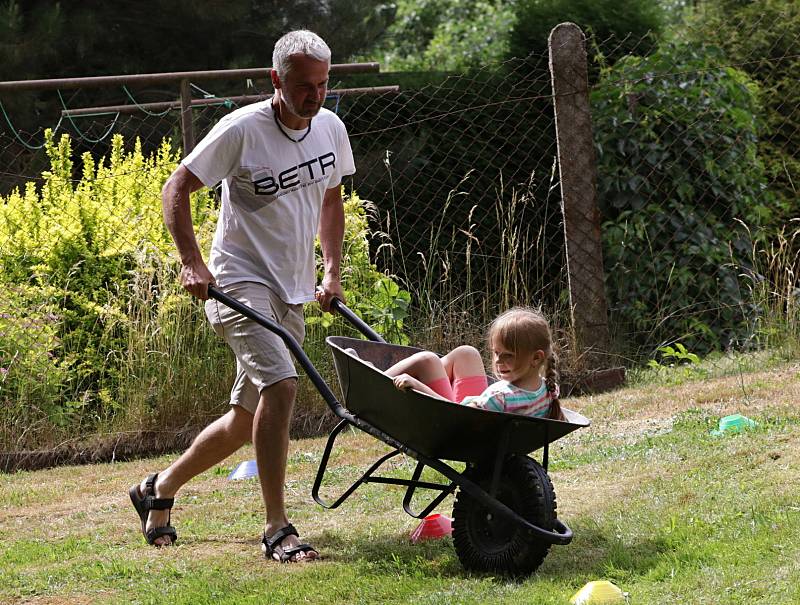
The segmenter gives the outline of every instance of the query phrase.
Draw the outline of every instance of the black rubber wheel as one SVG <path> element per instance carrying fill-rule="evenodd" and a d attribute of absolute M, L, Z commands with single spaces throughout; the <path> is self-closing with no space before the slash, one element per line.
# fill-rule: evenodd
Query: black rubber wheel
<path fill-rule="evenodd" d="M 518 524 L 494 514 L 464 491 L 458 490 L 453 509 L 453 539 L 456 552 L 464 568 L 471 571 L 495 573 L 514 576 L 531 574 L 540 566 L 551 546 L 531 531 Z M 537 462 L 526 456 L 512 456 L 505 461 L 497 495 L 500 501 L 528 521 L 544 529 L 553 530 L 556 518 L 556 499 L 554 490 L 548 474 Z M 492 470 L 486 467 L 477 467 L 466 471 L 465 476 L 489 492 Z"/>

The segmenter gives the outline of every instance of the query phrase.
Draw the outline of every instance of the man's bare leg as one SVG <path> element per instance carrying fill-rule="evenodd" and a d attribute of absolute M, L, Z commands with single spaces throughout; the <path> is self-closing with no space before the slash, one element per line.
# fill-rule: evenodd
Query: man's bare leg
<path fill-rule="evenodd" d="M 173 498 L 178 490 L 192 478 L 228 457 L 250 440 L 253 426 L 253 415 L 239 406 L 232 406 L 228 412 L 207 426 L 195 439 L 189 448 L 165 470 L 159 473 L 155 487 L 156 498 Z M 145 528 L 160 527 L 167 525 L 169 510 L 151 510 Z M 154 541 L 155 545 L 162 546 L 170 545 L 171 541 L 168 536 L 161 536 Z M 144 480 L 140 486 L 140 491 L 146 489 Z"/>
<path fill-rule="evenodd" d="M 265 533 L 268 537 L 289 524 L 285 503 L 285 482 L 289 437 L 289 427 L 297 389 L 297 381 L 294 377 L 281 381 L 261 391 L 259 403 L 253 422 L 252 439 L 255 448 L 262 494 L 266 509 Z M 316 559 L 319 554 L 314 551 L 296 554 L 292 559 L 296 561 Z M 297 536 L 287 536 L 280 545 L 285 549 L 301 544 Z"/>

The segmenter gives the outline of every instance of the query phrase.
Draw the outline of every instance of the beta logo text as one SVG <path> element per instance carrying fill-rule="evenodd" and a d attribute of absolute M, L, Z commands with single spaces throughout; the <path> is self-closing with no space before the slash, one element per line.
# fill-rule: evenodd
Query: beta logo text
<path fill-rule="evenodd" d="M 307 170 L 309 181 L 319 180 L 327 174 L 328 170 L 335 168 L 336 156 L 332 151 L 282 171 L 277 177 L 271 175 L 257 180 L 253 182 L 255 195 L 273 195 L 282 190 L 290 189 L 301 184 L 301 178 Z"/>

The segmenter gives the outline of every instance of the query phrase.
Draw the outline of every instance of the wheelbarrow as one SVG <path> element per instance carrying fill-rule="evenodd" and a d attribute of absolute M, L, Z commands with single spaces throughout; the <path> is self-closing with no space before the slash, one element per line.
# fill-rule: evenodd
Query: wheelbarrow
<path fill-rule="evenodd" d="M 453 509 L 453 545 L 460 561 L 466 570 L 516 576 L 532 574 L 542 563 L 551 546 L 571 543 L 573 531 L 556 515 L 556 494 L 548 474 L 549 444 L 575 430 L 590 425 L 588 418 L 563 407 L 564 421 L 483 410 L 444 401 L 413 390 L 399 391 L 383 370 L 421 349 L 388 343 L 337 298 L 331 306 L 369 340 L 338 336 L 325 338 L 332 353 L 343 399 L 341 403 L 301 348 L 283 327 L 211 286 L 208 295 L 280 336 L 340 422 L 332 429 L 321 458 L 312 490 L 312 498 L 324 508 L 336 509 L 365 482 L 405 486 L 403 509 L 414 518 L 425 518 L 448 496 L 456 491 Z M 379 458 L 334 501 L 326 501 L 319 494 L 336 439 L 346 427 L 355 427 L 382 441 L 393 449 Z M 401 453 L 417 461 L 409 479 L 377 475 L 383 464 Z M 434 495 L 422 511 L 412 510 L 412 500 L 419 489 Z M 438 472 L 447 481 L 437 482 L 421 480 L 426 466 Z M 542 449 L 540 463 L 527 455 Z"/>

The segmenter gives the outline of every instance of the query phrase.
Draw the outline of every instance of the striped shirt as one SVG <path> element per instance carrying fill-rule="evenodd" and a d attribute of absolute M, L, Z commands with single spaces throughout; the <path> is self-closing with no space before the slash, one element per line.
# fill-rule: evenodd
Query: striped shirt
<path fill-rule="evenodd" d="M 468 397 L 464 399 L 461 403 L 487 410 L 519 414 L 538 417 L 545 417 L 548 413 L 554 396 L 549 392 L 543 378 L 540 388 L 534 391 L 525 390 L 504 380 L 498 381 L 488 386 L 481 395 Z"/>

